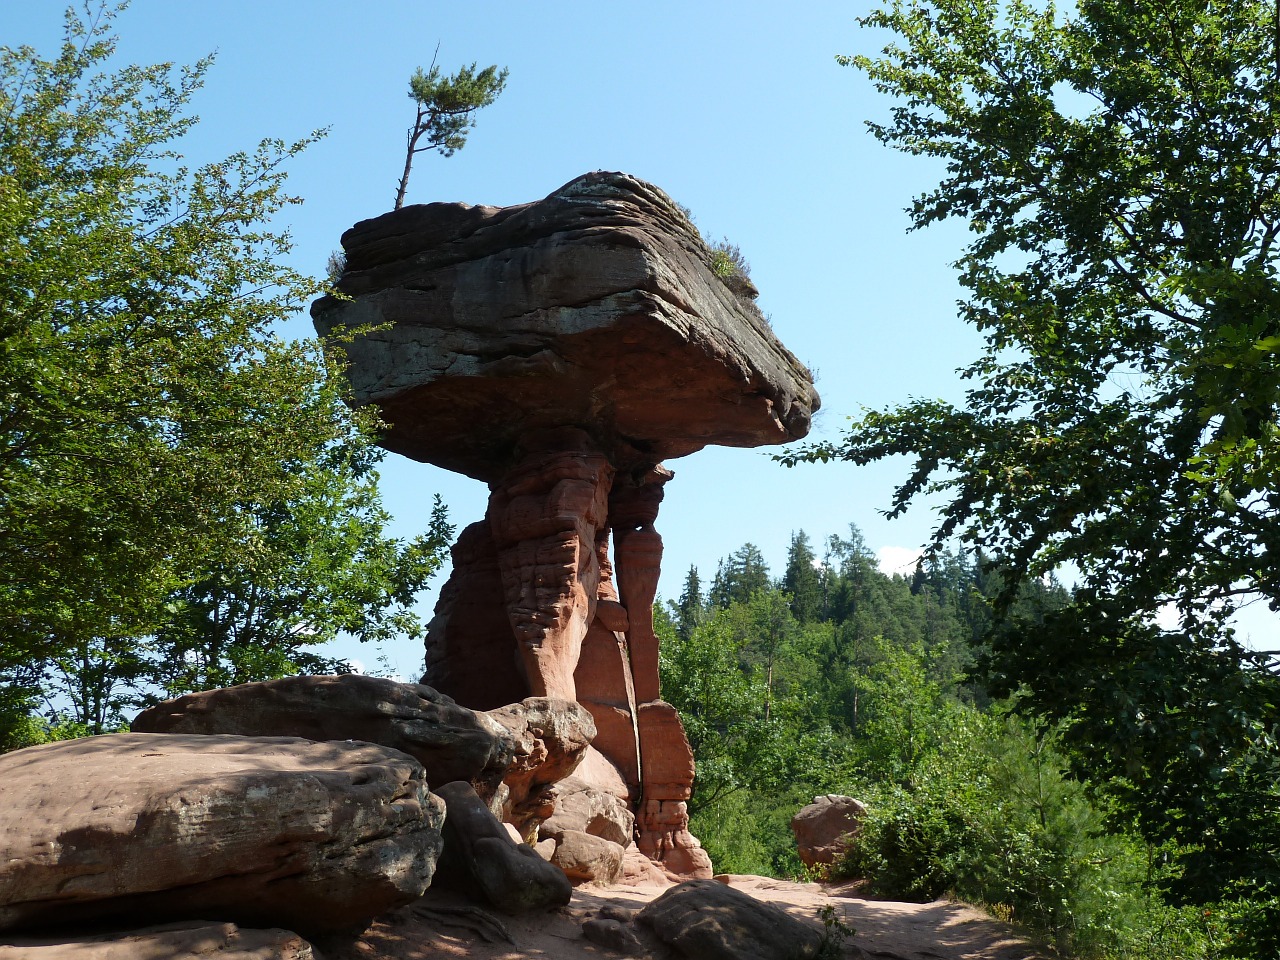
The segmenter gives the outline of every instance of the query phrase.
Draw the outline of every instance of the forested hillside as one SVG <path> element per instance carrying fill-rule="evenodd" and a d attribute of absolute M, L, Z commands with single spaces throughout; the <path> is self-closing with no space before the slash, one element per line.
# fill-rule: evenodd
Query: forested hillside
<path fill-rule="evenodd" d="M 803 874 L 788 820 L 817 794 L 846 792 L 871 804 L 866 830 L 837 873 L 868 879 L 871 892 L 888 897 L 925 900 L 951 894 L 980 903 L 1034 932 L 1068 955 L 1146 958 L 1211 956 L 1216 928 L 1212 914 L 1163 906 L 1157 893 L 1172 851 L 1146 845 L 1109 817 L 1100 786 L 1068 778 L 1054 728 L 1012 716 L 1008 701 L 991 702 L 978 681 L 998 580 L 979 559 L 954 550 L 918 567 L 911 577 L 884 574 L 855 526 L 818 544 L 802 531 L 794 534 L 784 567 L 775 575 L 756 546 L 746 544 L 721 561 L 709 585 L 691 568 L 682 595 L 661 610 L 663 693 L 681 711 L 698 764 L 691 823 L 720 871 L 792 876 Z M 1029 625 L 1070 603 L 1069 591 L 1051 578 L 1024 586 L 1015 604 L 1020 622 Z"/>

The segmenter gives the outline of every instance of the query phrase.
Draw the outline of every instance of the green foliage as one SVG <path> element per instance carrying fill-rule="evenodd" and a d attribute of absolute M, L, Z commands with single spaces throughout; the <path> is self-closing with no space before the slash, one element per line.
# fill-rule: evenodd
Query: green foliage
<path fill-rule="evenodd" d="M 895 516 L 926 492 L 944 496 L 935 550 L 953 535 L 981 550 L 1003 580 L 997 611 L 1005 622 L 993 635 L 985 658 L 994 693 L 1022 691 L 1025 709 L 1066 721 L 1081 770 L 1102 771 L 1127 815 L 1154 844 L 1176 841 L 1183 869 L 1171 892 L 1187 902 L 1205 904 L 1241 897 L 1241 917 L 1280 897 L 1280 818 L 1265 794 L 1279 761 L 1280 685 L 1269 658 L 1243 649 L 1226 624 L 1232 612 L 1255 600 L 1280 609 L 1280 567 L 1268 560 L 1280 542 L 1280 293 L 1276 241 L 1280 231 L 1280 78 L 1274 4 L 1249 0 L 1208 6 L 1193 0 L 1088 0 L 1065 9 L 1010 0 L 897 1 L 861 20 L 895 35 L 880 57 L 846 57 L 896 102 L 887 121 L 869 125 L 878 139 L 905 152 L 942 159 L 947 174 L 910 209 L 914 228 L 955 217 L 969 224 L 973 238 L 957 263 L 967 298 L 960 311 L 987 339 L 984 354 L 963 372 L 972 384 L 961 406 L 927 400 L 865 415 L 842 442 L 812 446 L 801 458 L 868 462 L 906 454 L 915 466 L 894 497 Z M 1080 571 L 1072 608 L 1029 628 L 1011 607 L 1020 589 L 1066 564 Z M 1230 955 L 1273 957 L 1280 948 L 1280 917 L 1258 938 L 1244 929 L 1222 948 Z M 1148 625 L 1165 609 L 1177 611 L 1179 628 L 1161 633 Z"/>
<path fill-rule="evenodd" d="M 409 82 L 409 96 L 416 104 L 416 117 L 406 136 L 406 161 L 395 199 L 395 209 L 399 209 L 403 204 L 414 156 L 418 153 L 434 150 L 449 158 L 458 150 L 465 146 L 468 134 L 475 124 L 475 114 L 479 109 L 491 105 L 505 88 L 509 70 L 491 65 L 477 72 L 476 63 L 460 68 L 455 74 L 446 75 L 441 72 L 434 59 L 427 72 L 417 67 Z"/>
<path fill-rule="evenodd" d="M 817 956 L 817 960 L 837 960 L 844 956 L 844 943 L 856 934 L 856 930 L 844 923 L 834 905 L 827 904 L 818 910 L 818 917 L 824 928 L 822 939 Z"/>
<path fill-rule="evenodd" d="M 319 135 L 289 143 L 273 140 L 193 170 L 171 147 L 196 121 L 185 112 L 208 67 L 128 66 L 104 72 L 116 48 L 105 9 L 89 24 L 68 13 L 65 44 L 53 61 L 28 48 L 0 50 L 0 381 L 5 403 L 0 419 L 0 735 L 12 743 L 28 737 L 29 713 L 47 696 L 62 696 L 73 718 L 95 732 L 111 729 L 143 688 L 178 690 L 222 679 L 225 673 L 169 682 L 190 665 L 195 643 L 213 643 L 219 631 L 258 631 L 241 649 L 257 652 L 231 674 L 251 680 L 300 669 L 295 642 L 278 651 L 270 643 L 314 629 L 321 640 L 344 628 L 370 634 L 404 625 L 409 596 L 435 562 L 437 529 L 410 545 L 387 539 L 373 481 L 375 421 L 343 404 L 339 358 L 314 343 L 285 343 L 271 331 L 324 286 L 281 264 L 292 246 L 288 234 L 270 229 L 270 217 L 297 200 L 285 194 L 282 166 Z M 254 610 L 231 613 L 214 595 L 234 594 Z"/>
<path fill-rule="evenodd" d="M 690 824 L 721 871 L 803 876 L 788 820 L 817 793 L 851 793 L 869 803 L 870 815 L 841 872 L 866 879 L 882 896 L 927 900 L 950 894 L 982 904 L 1070 956 L 1162 960 L 1210 956 L 1209 932 L 1196 911 L 1165 906 L 1156 890 L 1178 879 L 1178 844 L 1149 845 L 1128 831 L 1106 832 L 1112 810 L 1094 797 L 1105 783 L 1075 781 L 1067 773 L 1070 730 L 1045 735 L 1021 721 L 995 713 L 967 687 L 957 651 L 991 624 L 990 600 L 1003 583 L 959 550 L 939 551 L 911 578 L 881 574 L 855 527 L 846 536 L 829 538 L 823 561 L 814 565 L 807 535 L 793 535 L 785 582 L 800 585 L 813 570 L 811 620 L 799 619 L 795 598 L 773 583 L 698 620 L 692 591 L 671 609 L 697 625 L 682 633 L 667 616 L 660 616 L 663 693 L 684 716 L 698 768 Z M 1059 585 L 1041 582 L 1024 586 L 1015 602 L 1026 623 L 1041 622 L 1066 608 L 1068 597 Z M 734 582 L 728 571 L 764 569 L 760 552 L 749 544 L 721 563 L 721 580 Z M 1218 911 L 1214 922 L 1225 931 L 1227 916 Z"/>

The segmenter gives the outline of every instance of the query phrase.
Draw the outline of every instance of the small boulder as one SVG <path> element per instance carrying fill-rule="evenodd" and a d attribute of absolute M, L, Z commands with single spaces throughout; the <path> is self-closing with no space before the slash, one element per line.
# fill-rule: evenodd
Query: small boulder
<path fill-rule="evenodd" d="M 44 938 L 28 937 L 11 939 L 0 945 L 0 960 L 135 960 L 171 958 L 209 958 L 213 960 L 315 960 L 316 955 L 310 943 L 296 934 L 282 929 L 242 929 L 231 923 L 221 923 L 196 920 L 144 928 L 127 932 L 65 937 Z"/>
<path fill-rule="evenodd" d="M 627 886 L 653 886 L 668 887 L 672 885 L 672 881 L 663 869 L 645 855 L 634 845 L 624 850 L 623 867 L 618 883 Z"/>
<path fill-rule="evenodd" d="M 444 827 L 444 850 L 440 858 L 439 883 L 442 887 L 453 887 L 482 900 L 509 915 L 554 908 L 568 903 L 572 895 L 572 887 L 564 873 L 545 860 L 530 846 L 513 842 L 507 831 L 508 825 L 498 821 L 467 782 L 457 781 L 437 788 L 436 793 L 445 801 L 447 812 Z"/>
<path fill-rule="evenodd" d="M 199 918 L 259 927 L 287 927 L 304 935 L 363 928 L 375 915 L 419 898 L 431 882 L 440 847 L 444 804 L 429 794 L 422 766 L 405 753 L 362 742 L 317 743 L 299 739 L 138 733 L 103 736 L 30 747 L 0 757 L 5 802 L 0 813 L 0 929 L 58 928 L 108 918 L 114 923 L 150 923 Z"/>
<path fill-rule="evenodd" d="M 643 946 L 629 924 L 610 918 L 596 917 L 584 922 L 582 928 L 584 938 L 600 946 L 625 956 L 640 956 L 643 952 Z"/>
<path fill-rule="evenodd" d="M 682 883 L 663 894 L 638 913 L 637 920 L 649 926 L 660 939 L 688 960 L 812 960 L 821 949 L 822 935 L 817 929 L 796 919 L 774 904 L 766 903 L 714 880 L 695 880 Z"/>
<path fill-rule="evenodd" d="M 575 702 L 542 697 L 533 697 L 486 713 L 503 726 L 514 739 L 515 755 L 504 781 L 507 791 L 502 807 L 502 819 L 511 823 L 525 836 L 554 813 L 556 798 L 555 785 L 573 773 L 583 758 L 596 733 L 594 721 L 587 709 Z"/>
<path fill-rule="evenodd" d="M 461 706 L 429 686 L 355 674 L 328 676 L 296 676 L 188 694 L 143 710 L 132 723 L 133 732 L 299 737 L 315 741 L 360 740 L 391 747 L 408 754 L 424 765 L 430 784 L 469 780 L 483 798 L 490 799 L 506 774 L 516 748 L 507 729 L 484 714 Z"/>
<path fill-rule="evenodd" d="M 808 867 L 834 864 L 844 855 L 850 837 L 857 833 L 867 812 L 867 806 L 853 797 L 829 794 L 815 797 L 813 803 L 806 805 L 791 820 L 791 828 L 796 838 L 798 854 L 803 863 Z"/>
<path fill-rule="evenodd" d="M 575 883 L 590 882 L 603 886 L 613 885 L 622 874 L 624 854 L 624 847 L 614 842 L 576 830 L 566 830 L 559 836 L 551 862 L 560 868 Z"/>
<path fill-rule="evenodd" d="M 575 777 L 568 777 L 557 785 L 555 811 L 539 828 L 539 837 L 559 838 L 566 830 L 575 830 L 606 839 L 625 847 L 633 843 L 635 817 L 628 805 L 621 799 Z"/>

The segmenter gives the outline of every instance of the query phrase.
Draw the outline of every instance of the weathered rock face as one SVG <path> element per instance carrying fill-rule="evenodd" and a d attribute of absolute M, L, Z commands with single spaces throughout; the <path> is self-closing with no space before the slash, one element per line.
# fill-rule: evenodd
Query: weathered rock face
<path fill-rule="evenodd" d="M 513 759 L 515 745 L 507 729 L 482 713 L 457 705 L 452 699 L 427 686 L 359 675 L 299 676 L 189 694 L 142 711 L 132 723 L 133 732 L 299 737 L 314 741 L 361 740 L 406 752 L 424 766 L 430 784 L 468 780 L 485 799 L 492 797 Z"/>
<path fill-rule="evenodd" d="M 515 754 L 504 783 L 505 793 L 499 796 L 504 821 L 512 823 L 523 835 L 528 835 L 554 812 L 556 797 L 555 786 L 574 772 L 583 759 L 595 734 L 595 727 L 590 714 L 577 703 L 536 697 L 489 712 L 488 716 L 509 730 L 515 745 Z"/>
<path fill-rule="evenodd" d="M 866 805 L 852 797 L 841 795 L 822 795 L 814 798 L 813 803 L 806 805 L 789 822 L 796 839 L 798 856 L 807 867 L 833 864 L 844 854 L 849 838 L 860 830 L 862 821 L 868 811 Z"/>
<path fill-rule="evenodd" d="M 337 285 L 348 301 L 326 296 L 311 306 L 321 334 L 368 327 L 347 349 L 354 399 L 376 405 L 388 427 L 382 443 L 397 452 L 481 479 L 491 486 L 486 520 L 466 528 L 454 548 L 454 567 L 428 631 L 425 681 L 468 707 L 489 710 L 531 695 L 580 702 L 593 717 L 610 782 L 619 776 L 636 815 L 639 846 L 671 873 L 710 877 L 710 862 L 686 828 L 693 764 L 678 716 L 660 697 L 652 606 L 660 572 L 663 542 L 654 524 L 670 472 L 659 462 L 717 444 L 754 447 L 803 437 L 819 404 L 810 373 L 779 343 L 753 301 L 750 284 L 729 287 L 710 268 L 710 252 L 682 212 L 661 190 L 623 174 L 598 172 L 578 178 L 539 202 L 506 208 L 442 204 L 410 207 L 356 225 L 342 237 L 347 266 Z M 523 830 L 550 814 L 548 791 L 531 789 L 512 820 Z"/>
<path fill-rule="evenodd" d="M 198 917 L 252 926 L 289 928 L 305 935 L 362 927 L 380 912 L 416 900 L 429 885 L 441 845 L 442 802 L 428 793 L 422 766 L 404 753 L 366 743 L 316 743 L 298 739 L 165 734 L 120 734 L 32 747 L 0 757 L 5 803 L 0 809 L 0 929 L 52 927 L 61 933 L 76 923 L 108 918 L 118 924 Z"/>
<path fill-rule="evenodd" d="M 18 937 L 0 945 L 0 960 L 158 960 L 205 957 L 215 960 L 314 960 L 316 955 L 311 945 L 295 933 L 278 929 L 256 930 L 242 929 L 231 923 L 214 923 L 203 921 L 186 921 L 143 928 L 129 932 L 52 938 Z"/>
<path fill-rule="evenodd" d="M 649 904 L 637 914 L 637 921 L 648 926 L 680 956 L 696 960 L 805 960 L 816 957 L 821 947 L 822 937 L 818 930 L 796 919 L 774 904 L 766 903 L 714 880 L 696 880 L 677 885 Z"/>
<path fill-rule="evenodd" d="M 809 372 L 776 340 L 754 302 L 731 291 L 709 268 L 709 255 L 696 230 L 663 191 L 624 174 L 599 172 L 579 177 L 539 202 L 506 208 L 441 203 L 410 206 L 358 224 L 342 236 L 347 265 L 337 287 L 353 301 L 322 298 L 311 313 L 322 335 L 342 326 L 388 325 L 351 345 L 352 383 L 358 402 L 376 402 L 391 428 L 384 441 L 391 450 L 493 483 L 506 474 L 520 440 L 542 429 L 576 425 L 589 432 L 612 464 L 622 472 L 691 453 L 711 443 L 749 447 L 804 437 L 818 400 Z"/>

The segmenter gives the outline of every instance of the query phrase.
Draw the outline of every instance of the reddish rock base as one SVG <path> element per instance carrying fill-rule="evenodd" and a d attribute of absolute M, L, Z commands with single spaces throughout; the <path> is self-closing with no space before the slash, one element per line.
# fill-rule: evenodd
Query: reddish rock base
<path fill-rule="evenodd" d="M 565 428 L 541 432 L 526 439 L 514 466 L 492 486 L 486 521 L 466 527 L 453 550 L 454 570 L 442 592 L 428 633 L 425 682 L 473 709 L 490 709 L 531 696 L 577 701 L 590 713 L 598 729 L 593 745 L 609 769 L 584 772 L 592 787 L 620 796 L 636 813 L 636 839 L 641 850 L 670 873 L 684 877 L 711 876 L 711 862 L 689 831 L 686 807 L 694 777 L 693 757 L 676 710 L 660 699 L 657 642 L 652 609 L 661 566 L 662 541 L 654 526 L 665 483 L 673 476 L 661 464 L 620 475 L 584 431 Z M 615 544 L 611 563 L 608 549 L 611 534 Z"/>

